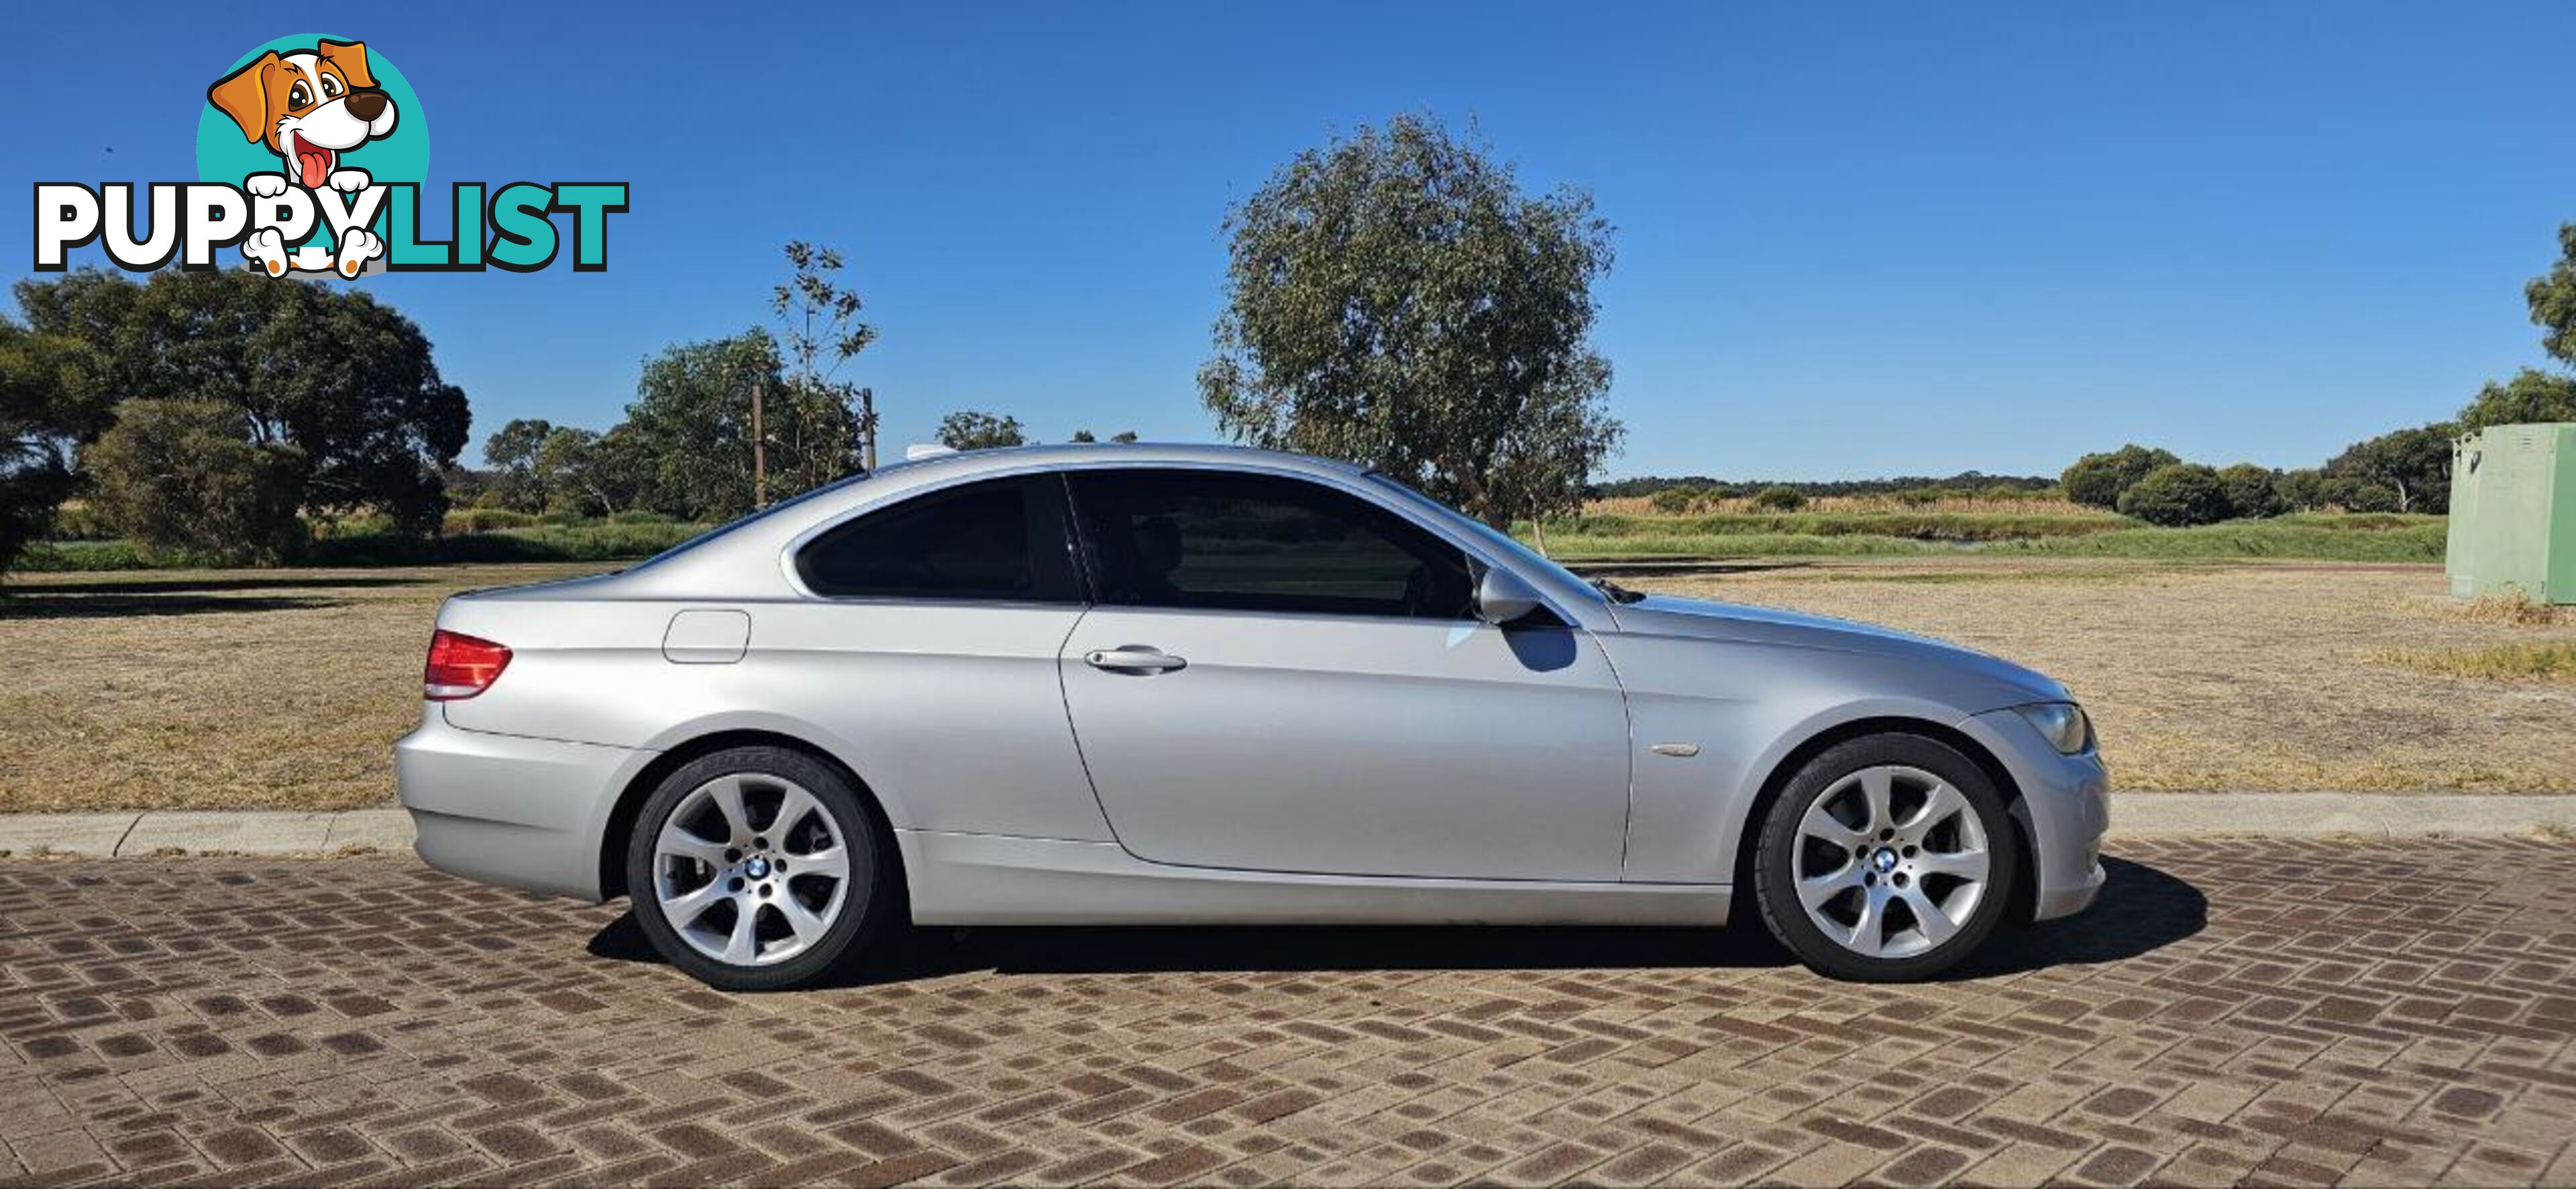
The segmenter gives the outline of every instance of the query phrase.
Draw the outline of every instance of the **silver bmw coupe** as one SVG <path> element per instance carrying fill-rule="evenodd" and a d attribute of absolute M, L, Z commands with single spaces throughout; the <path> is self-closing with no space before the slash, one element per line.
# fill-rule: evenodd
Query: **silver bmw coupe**
<path fill-rule="evenodd" d="M 1866 981 L 1922 979 L 1955 966 L 2005 924 L 2077 913 L 2099 891 L 2107 782 L 2086 717 L 2058 682 L 1990 656 L 1870 626 L 1594 584 L 1393 480 L 1332 461 L 1223 447 L 1100 445 L 989 450 L 909 461 L 787 501 L 618 574 L 456 595 L 441 608 L 428 655 L 421 725 L 396 745 L 400 788 L 428 864 L 475 880 L 595 901 L 626 895 L 643 933 L 675 966 L 725 989 L 781 989 L 816 979 L 891 924 L 1723 924 L 1740 901 L 1814 970 Z"/>

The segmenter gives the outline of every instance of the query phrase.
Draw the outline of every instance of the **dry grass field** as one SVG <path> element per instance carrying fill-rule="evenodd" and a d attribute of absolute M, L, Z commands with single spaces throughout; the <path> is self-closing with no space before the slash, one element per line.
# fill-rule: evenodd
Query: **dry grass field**
<path fill-rule="evenodd" d="M 454 591 L 605 570 L 608 564 L 351 570 L 173 571 L 12 576 L 0 605 L 0 650 L 11 679 L 0 691 L 0 811 L 54 811 L 99 808 L 345 808 L 387 803 L 393 795 L 390 746 L 419 716 L 421 667 L 437 604 Z"/>
<path fill-rule="evenodd" d="M 2576 621 L 2466 612 L 2443 600 L 2439 567 L 2287 563 L 2203 563 L 1974 557 L 1780 560 L 1697 574 L 1623 577 L 1631 585 L 1856 617 L 1957 640 L 2043 669 L 2067 681 L 2093 709 L 2121 786 L 2140 789 L 2576 791 L 2576 680 L 2545 666 L 2528 675 L 2468 662 L 2430 673 L 2425 659 L 2537 648 L 2552 654 L 2576 641 Z M 0 651 L 11 679 L 0 691 L 0 811 L 175 807 L 338 808 L 382 804 L 392 796 L 389 746 L 417 717 L 418 670 L 436 602 L 455 590 L 589 572 L 605 566 L 557 565 L 325 571 L 187 571 L 19 576 L 0 605 Z"/>
<path fill-rule="evenodd" d="M 1953 560 L 1819 560 L 1695 578 L 1621 580 L 1631 585 L 1868 620 L 1962 643 L 2041 669 L 2067 683 L 2094 715 L 2117 786 L 2136 790 L 2576 791 L 2576 672 L 2535 667 L 2520 671 L 2478 663 L 2497 652 L 2555 654 L 2576 640 L 2576 616 L 2505 616 L 2449 601 L 2439 566 L 2280 562 L 2183 563 L 2121 560 L 1962 558 Z"/>

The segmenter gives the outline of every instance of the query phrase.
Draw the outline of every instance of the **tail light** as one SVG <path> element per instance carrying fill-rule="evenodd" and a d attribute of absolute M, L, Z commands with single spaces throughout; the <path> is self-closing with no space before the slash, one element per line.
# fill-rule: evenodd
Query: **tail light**
<path fill-rule="evenodd" d="M 481 693 L 495 682 L 511 658 L 510 648 L 494 642 L 442 629 L 433 633 L 424 673 L 424 697 L 432 702 L 468 699 Z"/>

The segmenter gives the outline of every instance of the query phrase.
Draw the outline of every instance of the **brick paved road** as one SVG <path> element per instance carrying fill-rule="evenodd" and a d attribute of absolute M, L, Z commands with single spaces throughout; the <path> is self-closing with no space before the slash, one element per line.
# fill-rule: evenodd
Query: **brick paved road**
<path fill-rule="evenodd" d="M 2124 846 L 2104 903 L 2089 917 L 2036 930 L 1974 977 L 1925 988 L 1871 988 L 1820 982 L 1757 940 L 1705 931 L 996 931 L 918 936 L 899 965 L 831 991 L 761 998 L 714 994 L 649 961 L 618 914 L 474 888 L 400 860 L 0 862 L 0 1179 L 19 1181 L 669 1181 L 1317 1183 L 1841 1181 L 2576 1182 L 2576 933 L 2562 891 L 2576 884 L 2576 847 L 2530 842 L 2351 845 L 2230 842 Z"/>

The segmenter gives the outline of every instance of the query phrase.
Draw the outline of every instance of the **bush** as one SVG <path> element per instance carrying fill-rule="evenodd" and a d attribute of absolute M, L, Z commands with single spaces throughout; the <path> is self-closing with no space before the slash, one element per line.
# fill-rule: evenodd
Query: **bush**
<path fill-rule="evenodd" d="M 2313 468 L 2299 468 L 2277 473 L 2275 491 L 2291 511 L 2303 512 L 2321 509 L 2328 503 L 2327 481 L 2320 470 Z"/>
<path fill-rule="evenodd" d="M 1671 515 L 1681 515 L 1699 510 L 1707 500 L 1703 491 L 1695 486 L 1684 484 L 1655 491 L 1649 498 L 1650 505 L 1655 511 Z"/>
<path fill-rule="evenodd" d="M 96 504 L 88 501 L 73 501 L 65 503 L 55 510 L 50 528 L 46 533 L 47 539 L 58 541 L 104 541 L 117 539 L 121 534 Z"/>
<path fill-rule="evenodd" d="M 303 484 L 303 454 L 294 447 L 250 441 L 245 415 L 234 404 L 205 400 L 137 399 L 119 404 L 116 421 L 84 455 L 109 520 L 150 552 L 181 551 L 212 556 L 227 564 L 271 563 L 296 553 L 307 537 L 296 507 Z"/>
<path fill-rule="evenodd" d="M 2157 469 L 2177 464 L 2182 460 L 2168 451 L 2128 444 L 2113 452 L 2088 454 L 2080 458 L 2063 473 L 2062 484 L 2067 499 L 2078 504 L 2104 508 L 2117 508 L 2121 497 L 2129 487 Z"/>
<path fill-rule="evenodd" d="M 2157 467 L 2123 490 L 2118 501 L 2118 511 L 2157 526 L 2182 527 L 2216 523 L 2229 517 L 2230 509 L 2226 488 L 2217 471 L 2204 465 L 2176 463 Z"/>
<path fill-rule="evenodd" d="M 1779 511 L 1794 511 L 1806 505 L 1806 497 L 1795 489 L 1785 485 L 1776 484 L 1764 488 L 1753 495 L 1752 502 L 1756 507 Z"/>
<path fill-rule="evenodd" d="M 502 507 L 479 506 L 473 508 L 449 511 L 444 518 L 442 532 L 449 534 L 484 532 L 533 526 L 539 522 L 537 515 Z"/>
<path fill-rule="evenodd" d="M 73 486 L 70 471 L 58 465 L 0 468 L 0 573 L 19 563 L 23 551 L 36 544 L 56 515 L 57 507 Z"/>
<path fill-rule="evenodd" d="M 2352 513 L 2393 513 L 2401 510 L 2398 491 L 2393 487 L 2358 477 L 2328 475 L 2321 480 L 2322 503 Z"/>
<path fill-rule="evenodd" d="M 2280 491 L 2281 476 L 2278 472 L 2249 463 L 2239 463 L 2220 470 L 2218 476 L 2224 489 L 2231 516 L 2238 518 L 2267 518 L 2279 515 L 2288 510 L 2288 502 Z"/>

